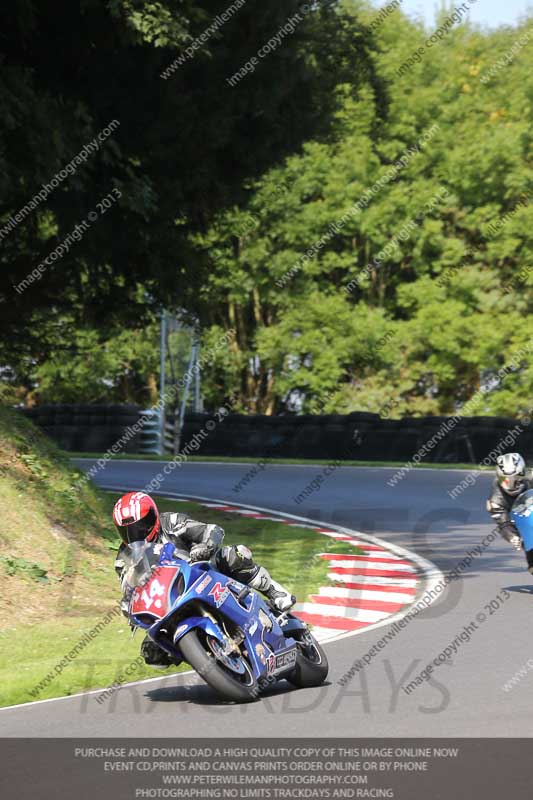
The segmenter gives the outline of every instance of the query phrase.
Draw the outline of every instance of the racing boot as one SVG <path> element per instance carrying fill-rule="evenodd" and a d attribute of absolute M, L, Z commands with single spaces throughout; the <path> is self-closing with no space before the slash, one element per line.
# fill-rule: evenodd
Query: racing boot
<path fill-rule="evenodd" d="M 515 532 L 508 531 L 504 536 L 504 537 L 517 551 L 521 551 L 522 547 L 522 541 L 520 536 Z"/>
<path fill-rule="evenodd" d="M 290 609 L 296 602 L 296 597 L 293 595 L 280 584 L 272 579 L 268 571 L 264 567 L 260 566 L 253 578 L 248 581 L 248 585 L 264 594 L 268 599 L 277 611 L 284 612 Z"/>
<path fill-rule="evenodd" d="M 498 526 L 499 531 L 503 538 L 507 541 L 519 552 L 522 548 L 522 541 L 514 524 L 508 522 L 502 524 Z"/>

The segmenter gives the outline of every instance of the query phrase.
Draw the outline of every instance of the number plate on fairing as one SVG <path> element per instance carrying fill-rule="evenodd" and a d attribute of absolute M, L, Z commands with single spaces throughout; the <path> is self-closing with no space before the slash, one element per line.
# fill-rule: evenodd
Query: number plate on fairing
<path fill-rule="evenodd" d="M 172 566 L 160 566 L 156 570 L 150 580 L 143 585 L 136 588 L 133 593 L 131 602 L 130 611 L 131 615 L 138 616 L 144 614 L 149 614 L 158 619 L 163 618 L 168 612 L 170 593 L 173 583 L 179 572 L 179 568 Z"/>
<path fill-rule="evenodd" d="M 296 648 L 294 647 L 276 655 L 273 654 L 268 657 L 267 662 L 267 669 L 269 674 L 274 675 L 280 672 L 288 670 L 296 665 Z"/>

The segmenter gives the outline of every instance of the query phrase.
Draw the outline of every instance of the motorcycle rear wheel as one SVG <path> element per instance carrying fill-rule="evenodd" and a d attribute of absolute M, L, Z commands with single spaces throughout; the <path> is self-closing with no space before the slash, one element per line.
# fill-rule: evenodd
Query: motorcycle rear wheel
<path fill-rule="evenodd" d="M 237 702 L 250 702 L 257 699 L 259 692 L 257 683 L 246 660 L 242 657 L 245 668 L 245 675 L 239 675 L 218 661 L 209 647 L 209 645 L 197 631 L 193 629 L 183 636 L 179 643 L 180 649 L 184 659 L 203 679 L 207 684 L 225 698 Z"/>

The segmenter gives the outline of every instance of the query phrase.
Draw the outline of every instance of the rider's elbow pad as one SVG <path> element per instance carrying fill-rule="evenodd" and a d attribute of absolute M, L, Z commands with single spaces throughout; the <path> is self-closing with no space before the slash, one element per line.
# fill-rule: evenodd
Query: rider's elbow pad
<path fill-rule="evenodd" d="M 224 539 L 225 534 L 223 528 L 215 524 L 209 526 L 208 532 L 210 541 L 214 546 L 219 547 L 222 543 Z"/>

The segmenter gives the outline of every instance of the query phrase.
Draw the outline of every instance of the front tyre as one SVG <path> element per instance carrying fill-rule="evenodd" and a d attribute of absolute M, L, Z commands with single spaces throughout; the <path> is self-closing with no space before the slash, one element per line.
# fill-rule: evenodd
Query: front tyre
<path fill-rule="evenodd" d="M 225 656 L 218 641 L 204 632 L 193 629 L 183 636 L 179 643 L 179 647 L 184 658 L 203 679 L 212 688 L 225 698 L 237 702 L 250 702 L 256 699 L 259 693 L 259 688 L 246 659 L 242 656 Z"/>
<path fill-rule="evenodd" d="M 329 667 L 328 661 L 325 653 L 323 649 L 312 634 L 308 631 L 302 631 L 302 632 L 292 636 L 296 639 L 298 648 L 295 668 L 286 678 L 290 683 L 299 688 L 313 687 L 321 685 L 327 678 Z"/>

